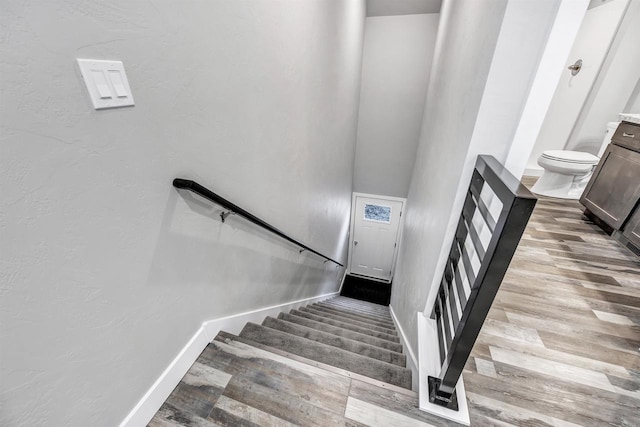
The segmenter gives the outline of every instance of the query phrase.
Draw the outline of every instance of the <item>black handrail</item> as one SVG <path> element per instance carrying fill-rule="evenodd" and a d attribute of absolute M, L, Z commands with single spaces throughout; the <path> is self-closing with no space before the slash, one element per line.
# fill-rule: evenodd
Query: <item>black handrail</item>
<path fill-rule="evenodd" d="M 225 208 L 229 211 L 220 215 L 223 223 L 229 214 L 234 214 L 239 215 L 251 222 L 261 227 L 302 248 L 338 265 L 343 268 L 342 264 L 298 241 L 261 219 L 229 201 L 203 186 L 192 180 L 177 178 L 173 182 L 173 186 L 179 189 L 185 189 L 190 191 Z"/>

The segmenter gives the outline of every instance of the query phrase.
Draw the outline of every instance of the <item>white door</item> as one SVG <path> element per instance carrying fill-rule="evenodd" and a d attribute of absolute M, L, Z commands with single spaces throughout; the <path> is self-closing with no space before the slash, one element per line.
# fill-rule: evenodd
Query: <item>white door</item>
<path fill-rule="evenodd" d="M 352 225 L 350 267 L 350 273 L 370 277 L 387 281 L 391 280 L 394 261 L 398 242 L 399 229 L 403 205 L 403 201 L 399 199 L 386 199 L 373 196 L 366 196 L 354 195 L 354 215 Z"/>

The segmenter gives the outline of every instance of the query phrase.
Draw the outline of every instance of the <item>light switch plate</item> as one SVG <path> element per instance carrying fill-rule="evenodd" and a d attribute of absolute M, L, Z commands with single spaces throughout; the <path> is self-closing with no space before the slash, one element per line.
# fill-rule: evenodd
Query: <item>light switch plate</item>
<path fill-rule="evenodd" d="M 92 101 L 94 109 L 101 109 L 122 107 L 135 105 L 123 64 L 121 61 L 83 59 L 77 59 L 78 64 L 84 81 Z"/>

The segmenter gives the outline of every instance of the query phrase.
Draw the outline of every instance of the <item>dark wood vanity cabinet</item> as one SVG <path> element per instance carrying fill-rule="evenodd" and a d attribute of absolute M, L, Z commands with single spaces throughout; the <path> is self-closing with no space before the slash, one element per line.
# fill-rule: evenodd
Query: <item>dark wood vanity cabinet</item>
<path fill-rule="evenodd" d="M 586 214 L 596 218 L 610 228 L 608 232 L 617 237 L 627 246 L 631 243 L 635 248 L 629 247 L 636 253 L 640 248 L 640 125 L 626 122 L 622 122 L 614 134 L 611 142 L 604 153 L 579 201 L 587 208 Z"/>
<path fill-rule="evenodd" d="M 583 205 L 604 222 L 614 229 L 619 231 L 640 198 L 640 153 L 634 152 L 616 145 L 610 144 L 601 159 L 595 171 L 580 200 Z"/>
<path fill-rule="evenodd" d="M 640 248 L 640 206 L 638 206 L 632 214 L 628 221 L 625 225 L 622 234 L 625 238 L 637 248 Z"/>

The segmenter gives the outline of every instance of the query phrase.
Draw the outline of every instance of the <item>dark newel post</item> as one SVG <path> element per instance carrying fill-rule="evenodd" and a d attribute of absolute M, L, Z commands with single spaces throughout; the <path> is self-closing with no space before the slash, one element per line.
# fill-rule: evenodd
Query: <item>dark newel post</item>
<path fill-rule="evenodd" d="M 455 410 L 459 409 L 455 392 L 455 388 L 495 297 L 531 215 L 537 199 L 523 187 L 495 159 L 480 155 L 472 181 L 472 189 L 478 189 L 476 178 L 478 172 L 503 203 L 502 211 L 495 225 L 490 242 L 482 259 L 476 280 L 471 286 L 471 292 L 463 309 L 462 316 L 455 330 L 453 339 L 448 348 L 439 377 L 429 377 L 428 381 L 430 402 Z M 434 314 L 438 323 L 438 331 L 441 336 L 440 325 L 440 310 L 435 310 Z"/>

